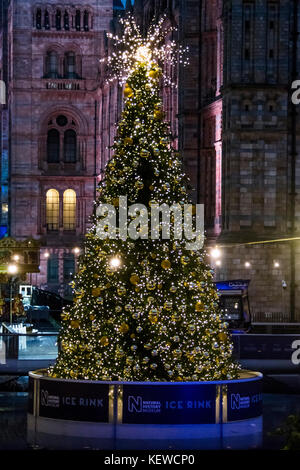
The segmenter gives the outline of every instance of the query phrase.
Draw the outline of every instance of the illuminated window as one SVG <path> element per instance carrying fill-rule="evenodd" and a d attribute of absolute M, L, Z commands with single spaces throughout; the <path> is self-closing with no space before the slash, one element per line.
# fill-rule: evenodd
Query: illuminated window
<path fill-rule="evenodd" d="M 58 163 L 60 158 L 60 135 L 57 129 L 52 129 L 48 131 L 47 140 L 47 159 L 48 163 Z"/>
<path fill-rule="evenodd" d="M 64 161 L 68 163 L 75 163 L 76 161 L 76 133 L 74 130 L 70 129 L 65 132 L 64 137 Z"/>
<path fill-rule="evenodd" d="M 47 228 L 49 231 L 54 230 L 58 230 L 59 226 L 59 195 L 58 191 L 54 189 L 51 189 L 47 191 L 46 196 L 46 220 Z"/>
<path fill-rule="evenodd" d="M 74 190 L 70 189 L 69 189 L 64 192 L 63 199 L 63 226 L 64 230 L 75 230 L 76 226 L 76 194 Z"/>

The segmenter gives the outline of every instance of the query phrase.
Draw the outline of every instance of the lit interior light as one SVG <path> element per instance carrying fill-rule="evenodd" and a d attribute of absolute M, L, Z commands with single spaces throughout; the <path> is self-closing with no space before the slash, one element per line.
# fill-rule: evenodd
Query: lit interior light
<path fill-rule="evenodd" d="M 274 261 L 274 266 L 275 268 L 279 268 L 280 267 L 280 263 L 278 261 Z"/>
<path fill-rule="evenodd" d="M 45 258 L 48 258 L 50 256 L 49 252 L 47 252 L 44 254 Z"/>
<path fill-rule="evenodd" d="M 245 267 L 248 268 L 251 266 L 250 262 L 246 261 L 248 262 L 245 262 Z"/>
<path fill-rule="evenodd" d="M 221 260 L 217 259 L 219 260 L 216 260 L 216 264 L 215 262 L 216 266 L 221 266 L 222 262 L 221 264 Z"/>
<path fill-rule="evenodd" d="M 75 254 L 79 254 L 80 252 L 80 248 L 76 247 L 73 249 L 73 250 Z"/>
<path fill-rule="evenodd" d="M 120 267 L 121 266 L 121 262 L 120 258 L 116 257 L 114 257 L 110 259 L 109 263 L 110 267 L 116 269 Z"/>
<path fill-rule="evenodd" d="M 217 259 L 221 257 L 221 250 L 218 248 L 216 247 L 212 249 L 210 253 L 211 257 L 215 259 Z"/>
<path fill-rule="evenodd" d="M 8 265 L 7 269 L 9 274 L 11 274 L 12 275 L 17 273 L 18 269 L 16 265 L 15 264 L 12 264 Z"/>
<path fill-rule="evenodd" d="M 146 46 L 140 46 L 137 50 L 135 56 L 135 57 L 138 62 L 149 62 L 151 59 L 151 50 Z"/>
<path fill-rule="evenodd" d="M 16 254 L 13 256 L 13 260 L 15 261 L 19 261 L 20 257 L 18 254 Z"/>

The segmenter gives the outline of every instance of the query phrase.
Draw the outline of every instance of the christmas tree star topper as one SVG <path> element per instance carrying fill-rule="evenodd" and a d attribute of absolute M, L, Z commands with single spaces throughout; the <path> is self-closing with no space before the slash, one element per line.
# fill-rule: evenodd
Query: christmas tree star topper
<path fill-rule="evenodd" d="M 108 33 L 107 35 L 112 41 L 112 53 L 108 57 L 101 60 L 101 62 L 107 62 L 110 73 L 108 81 L 114 81 L 116 78 L 122 86 L 139 62 L 142 63 L 148 67 L 152 67 L 154 64 L 159 65 L 167 64 L 175 66 L 179 63 L 184 65 L 188 65 L 188 60 L 184 57 L 189 48 L 179 46 L 172 37 L 172 33 L 176 31 L 175 27 L 166 24 L 166 15 L 162 16 L 158 23 L 152 23 L 145 38 L 142 36 L 133 16 L 128 14 L 125 18 L 121 18 L 120 22 L 123 27 L 123 33 L 122 37 Z M 165 85 L 175 85 L 167 74 L 162 73 L 162 75 Z"/>

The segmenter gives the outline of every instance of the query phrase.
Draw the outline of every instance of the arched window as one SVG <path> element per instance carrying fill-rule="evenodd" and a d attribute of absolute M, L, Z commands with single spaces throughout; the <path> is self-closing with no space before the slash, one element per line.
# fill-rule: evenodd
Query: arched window
<path fill-rule="evenodd" d="M 50 30 L 50 22 L 48 10 L 45 11 L 44 20 L 44 28 L 48 30 L 49 28 Z"/>
<path fill-rule="evenodd" d="M 64 134 L 64 161 L 67 163 L 76 163 L 76 140 L 77 140 L 75 131 L 71 129 L 68 129 Z"/>
<path fill-rule="evenodd" d="M 58 230 L 59 226 L 59 195 L 58 191 L 54 189 L 51 189 L 47 191 L 46 196 L 46 220 L 47 230 L 51 231 L 56 230 Z"/>
<path fill-rule="evenodd" d="M 56 28 L 57 30 L 61 30 L 61 12 L 60 10 L 56 10 Z"/>
<path fill-rule="evenodd" d="M 86 9 L 84 12 L 84 31 L 88 31 L 89 29 L 89 13 Z"/>
<path fill-rule="evenodd" d="M 51 129 L 48 131 L 47 140 L 47 159 L 48 163 L 59 163 L 60 157 L 60 135 L 57 129 Z"/>
<path fill-rule="evenodd" d="M 42 13 L 41 9 L 37 9 L 36 16 L 36 27 L 37 29 L 41 29 L 42 23 L 41 25 L 42 19 Z"/>
<path fill-rule="evenodd" d="M 47 53 L 46 62 L 46 78 L 58 78 L 59 74 L 58 73 L 58 57 L 56 53 L 57 52 L 51 51 Z"/>
<path fill-rule="evenodd" d="M 67 11 L 65 11 L 64 16 L 64 28 L 65 30 L 69 30 L 70 29 L 69 26 L 69 15 Z"/>
<path fill-rule="evenodd" d="M 75 19 L 75 27 L 77 31 L 80 31 L 81 29 L 81 14 L 80 10 L 76 10 Z"/>
<path fill-rule="evenodd" d="M 74 190 L 70 189 L 69 189 L 64 192 L 63 199 L 63 226 L 64 230 L 75 230 L 76 226 L 76 194 Z"/>
<path fill-rule="evenodd" d="M 72 79 L 77 78 L 76 68 L 75 59 L 75 53 L 73 52 L 67 52 L 65 55 L 65 78 Z"/>

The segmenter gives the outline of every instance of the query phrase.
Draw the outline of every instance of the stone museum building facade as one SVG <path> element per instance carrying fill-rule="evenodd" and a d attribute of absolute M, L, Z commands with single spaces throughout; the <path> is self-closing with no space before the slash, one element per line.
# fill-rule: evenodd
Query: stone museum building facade
<path fill-rule="evenodd" d="M 144 30 L 153 17 L 166 13 L 166 21 L 179 27 L 172 38 L 189 47 L 190 66 L 167 71 L 178 84 L 178 89 L 164 87 L 162 91 L 166 112 L 166 119 L 170 121 L 175 144 L 182 154 L 186 170 L 191 178 L 193 201 L 205 204 L 205 220 L 208 246 L 218 245 L 222 253 L 219 261 L 212 260 L 218 280 L 250 280 L 249 296 L 254 320 L 300 321 L 300 240 L 286 240 L 298 238 L 300 225 L 300 193 L 299 114 L 291 101 L 291 83 L 300 77 L 299 63 L 300 1 L 291 0 L 136 0 L 133 8 L 127 0 L 125 7 L 132 10 Z M 98 61 L 106 55 L 109 47 L 105 32 L 118 30 L 118 15 L 125 12 L 122 0 L 92 0 L 73 3 L 68 0 L 2 0 L 1 15 L 0 77 L 7 85 L 7 103 L 1 106 L 1 235 L 8 234 L 17 239 L 32 237 L 41 241 L 40 273 L 31 275 L 30 283 L 66 296 L 70 295 L 68 284 L 75 271 L 77 253 L 89 224 L 97 184 L 111 155 L 110 149 L 115 133 L 115 124 L 122 108 L 122 94 L 119 86 L 105 82 L 105 66 Z"/>

